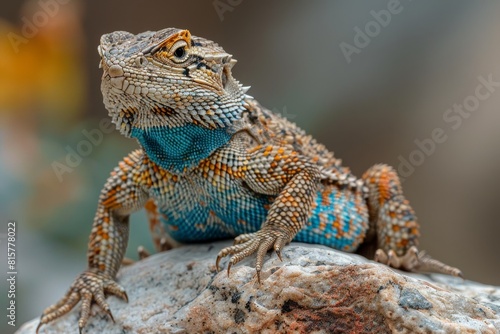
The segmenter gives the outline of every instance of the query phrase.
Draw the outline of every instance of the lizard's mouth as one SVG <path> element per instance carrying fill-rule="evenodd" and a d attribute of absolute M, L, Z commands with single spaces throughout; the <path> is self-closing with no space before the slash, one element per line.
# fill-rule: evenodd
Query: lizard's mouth
<path fill-rule="evenodd" d="M 97 50 L 100 56 L 99 65 L 99 69 L 102 69 L 105 76 L 108 71 L 109 67 L 105 59 L 103 49 L 100 44 L 97 48 Z"/>
<path fill-rule="evenodd" d="M 104 75 L 109 74 L 108 71 L 109 69 L 113 64 L 108 63 L 106 60 L 106 48 L 101 45 L 98 45 L 97 50 L 100 57 L 99 64 L 99 68 L 103 70 Z"/>

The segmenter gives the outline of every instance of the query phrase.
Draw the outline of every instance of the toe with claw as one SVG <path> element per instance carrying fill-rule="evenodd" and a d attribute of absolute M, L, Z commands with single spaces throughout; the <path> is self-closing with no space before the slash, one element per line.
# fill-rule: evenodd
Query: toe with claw
<path fill-rule="evenodd" d="M 219 264 L 221 259 L 227 256 L 231 255 L 228 265 L 228 275 L 229 275 L 231 267 L 252 254 L 256 253 L 256 267 L 257 278 L 260 284 L 260 274 L 263 264 L 265 255 L 269 249 L 273 248 L 281 261 L 281 251 L 286 244 L 290 241 L 288 236 L 284 233 L 273 231 L 263 229 L 255 233 L 241 235 L 235 239 L 234 245 L 225 248 L 220 251 L 217 257 L 216 264 L 217 270 L 219 270 Z"/>
<path fill-rule="evenodd" d="M 78 322 L 79 329 L 81 333 L 87 322 L 90 316 L 90 310 L 93 303 L 96 303 L 110 318 L 114 323 L 114 319 L 109 306 L 105 299 L 107 295 L 112 294 L 128 302 L 128 297 L 124 289 L 120 286 L 111 278 L 104 274 L 92 270 L 88 270 L 79 275 L 66 294 L 60 301 L 44 310 L 36 330 L 37 334 L 42 326 L 49 323 L 71 311 L 78 302 L 82 301 L 80 318 Z"/>
<path fill-rule="evenodd" d="M 379 249 L 376 251 L 374 260 L 394 268 L 405 270 L 411 272 L 433 272 L 446 274 L 459 277 L 463 277 L 462 272 L 458 269 L 447 265 L 431 257 L 424 252 L 419 252 L 417 248 L 413 246 L 402 256 L 398 256 L 394 250 L 390 250 L 386 253 L 383 249 Z"/>

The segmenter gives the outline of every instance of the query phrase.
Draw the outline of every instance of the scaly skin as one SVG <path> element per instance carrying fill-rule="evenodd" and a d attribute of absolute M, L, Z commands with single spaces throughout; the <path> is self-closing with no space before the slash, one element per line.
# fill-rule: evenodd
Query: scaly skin
<path fill-rule="evenodd" d="M 102 36 L 99 50 L 103 70 L 102 89 L 105 104 L 113 121 L 123 135 L 137 139 L 141 147 L 124 159 L 112 173 L 101 194 L 90 238 L 88 253 L 88 268 L 78 277 L 62 300 L 44 311 L 39 327 L 61 317 L 82 300 L 82 313 L 78 324 L 81 332 L 89 317 L 90 307 L 93 301 L 112 317 L 104 294 L 114 294 L 127 300 L 126 292 L 114 281 L 126 249 L 128 237 L 128 218 L 130 213 L 146 206 L 157 246 L 161 243 L 157 231 L 165 231 L 175 240 L 184 242 L 236 237 L 235 245 L 221 250 L 217 259 L 217 268 L 222 257 L 231 256 L 227 268 L 255 253 L 257 277 L 259 281 L 265 253 L 273 248 L 279 255 L 284 246 L 292 240 L 321 244 L 349 252 L 355 252 L 362 243 L 375 242 L 377 248 L 375 259 L 393 267 L 412 271 L 425 270 L 460 275 L 460 271 L 419 253 L 417 249 L 419 227 L 414 212 L 404 197 L 397 174 L 390 166 L 374 165 L 358 180 L 331 152 L 294 124 L 260 106 L 232 76 L 231 70 L 236 61 L 214 42 L 191 35 L 189 31 L 171 28 L 136 35 L 125 32 L 116 32 Z M 165 228 L 158 228 L 160 220 Z"/>

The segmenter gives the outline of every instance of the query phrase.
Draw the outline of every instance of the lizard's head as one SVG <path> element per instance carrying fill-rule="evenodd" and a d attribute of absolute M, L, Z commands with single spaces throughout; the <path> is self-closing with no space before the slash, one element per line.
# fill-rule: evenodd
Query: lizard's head
<path fill-rule="evenodd" d="M 245 89 L 231 76 L 231 69 L 236 62 L 233 58 L 214 42 L 191 35 L 189 31 L 173 28 L 169 28 L 155 32 L 146 32 L 136 35 L 121 31 L 103 35 L 98 49 L 101 59 L 103 74 L 101 89 L 104 97 L 104 102 L 113 121 L 123 135 L 135 137 L 134 132 L 148 131 L 156 127 L 178 128 L 187 125 L 193 125 L 208 129 L 227 129 L 234 121 L 239 119 L 244 107 Z"/>

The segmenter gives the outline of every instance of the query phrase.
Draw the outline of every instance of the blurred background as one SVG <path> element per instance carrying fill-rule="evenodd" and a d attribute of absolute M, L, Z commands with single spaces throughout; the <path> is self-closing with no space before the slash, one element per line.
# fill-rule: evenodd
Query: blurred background
<path fill-rule="evenodd" d="M 135 33 L 173 26 L 190 30 L 192 34 L 215 40 L 239 61 L 232 74 L 244 84 L 253 86 L 249 93 L 270 109 L 291 119 L 328 146 L 359 176 L 373 164 L 383 162 L 395 166 L 404 177 L 405 193 L 417 212 L 421 225 L 421 247 L 437 258 L 462 270 L 467 278 L 487 284 L 500 285 L 500 228 L 499 217 L 500 183 L 498 175 L 500 168 L 500 3 L 491 1 L 305 1 L 222 0 L 208 1 L 119 1 L 38 0 L 2 2 L 0 20 L 0 233 L 5 233 L 8 219 L 17 220 L 17 326 L 40 314 L 43 308 L 59 299 L 77 274 L 86 267 L 86 246 L 100 190 L 111 170 L 124 155 L 138 146 L 136 142 L 104 129 L 100 122 L 107 117 L 100 91 L 99 57 L 96 50 L 101 34 L 123 29 Z M 144 211 L 133 215 L 128 257 L 135 258 L 138 244 L 152 249 Z M 7 304 L 5 237 L 0 234 L 0 281 L 2 310 Z M 13 332 L 2 315 L 0 333 Z M 90 145 L 86 134 L 101 132 Z"/>

